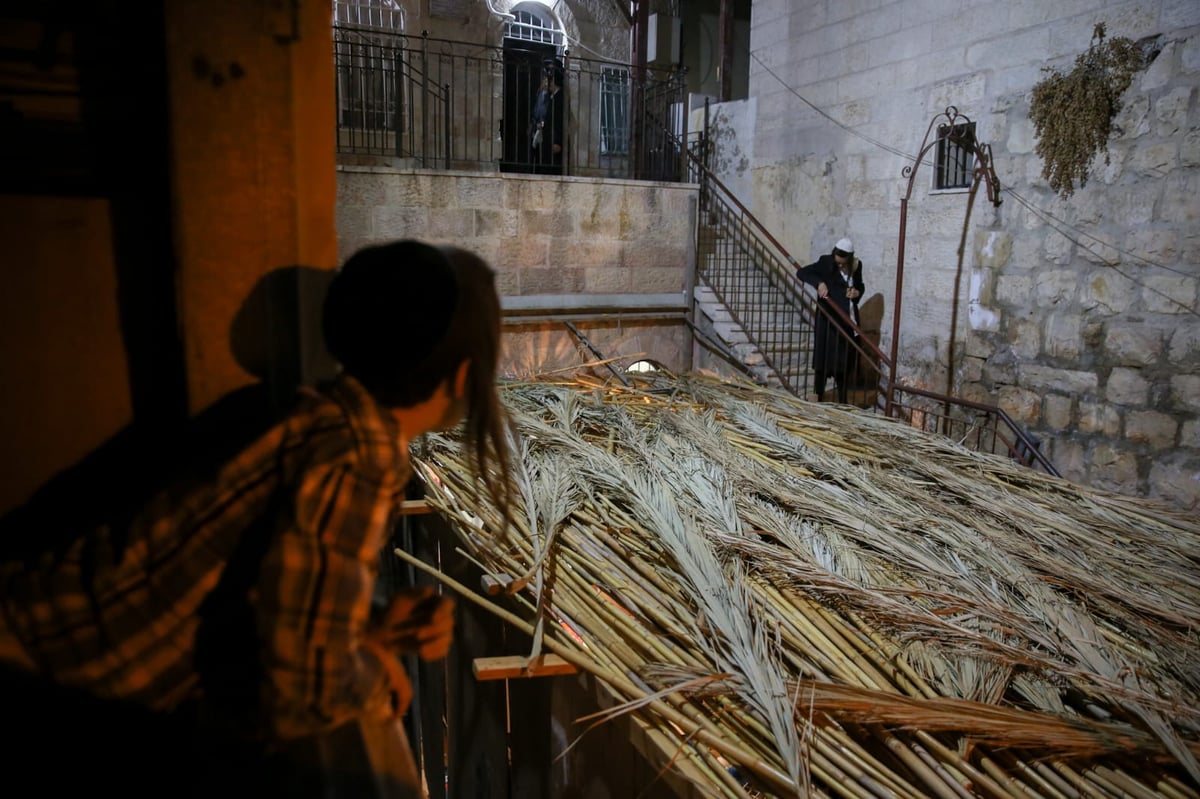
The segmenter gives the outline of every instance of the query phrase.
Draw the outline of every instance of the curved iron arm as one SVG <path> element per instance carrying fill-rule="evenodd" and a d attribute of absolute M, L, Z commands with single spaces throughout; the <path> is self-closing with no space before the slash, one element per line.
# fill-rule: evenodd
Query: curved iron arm
<path fill-rule="evenodd" d="M 967 115 L 961 114 L 955 106 L 948 106 L 944 111 L 936 115 L 930 120 L 918 153 L 913 164 L 907 165 L 901 171 L 901 175 L 908 178 L 907 189 L 902 201 L 906 201 L 911 198 L 917 172 L 927 153 L 943 138 L 972 150 L 975 166 L 973 173 L 974 178 L 985 182 L 988 199 L 995 206 L 1002 204 L 999 181 L 994 169 L 990 145 L 980 143 L 973 135 L 968 138 L 956 135 L 954 131 L 960 125 L 969 125 L 972 121 Z M 930 137 L 935 125 L 942 118 L 946 122 L 938 128 L 939 132 L 943 127 L 949 131 L 945 137 L 939 136 L 930 142 Z"/>
<path fill-rule="evenodd" d="M 895 289 L 893 305 L 893 327 L 890 352 L 890 359 L 893 364 L 897 362 L 902 303 L 907 213 L 908 202 L 912 195 L 916 175 L 927 153 L 943 138 L 940 134 L 931 141 L 930 136 L 939 120 L 945 120 L 943 127 L 949 131 L 945 137 L 961 145 L 969 145 L 975 159 L 974 179 L 985 181 L 989 201 L 995 206 L 1001 205 L 1000 186 L 992 162 L 990 145 L 981 145 L 972 135 L 969 142 L 964 137 L 953 135 L 957 126 L 970 124 L 970 118 L 960 113 L 955 106 L 948 106 L 945 110 L 931 118 L 914 163 L 903 167 L 901 175 L 908 178 L 905 195 L 901 199 L 901 208 Z M 889 413 L 893 399 L 891 384 L 886 401 L 886 408 Z"/>

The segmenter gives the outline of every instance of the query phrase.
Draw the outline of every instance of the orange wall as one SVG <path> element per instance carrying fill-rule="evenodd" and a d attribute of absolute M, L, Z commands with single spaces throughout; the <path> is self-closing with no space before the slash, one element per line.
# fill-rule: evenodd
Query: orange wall
<path fill-rule="evenodd" d="M 259 278 L 274 269 L 298 265 L 328 269 L 337 265 L 334 227 L 335 174 L 331 4 L 324 2 L 294 4 L 278 3 L 267 0 L 171 0 L 166 9 L 174 226 L 190 409 L 194 414 L 251 378 L 232 357 L 228 335 L 234 315 Z M 312 330 L 302 329 L 299 334 L 312 340 Z"/>
<path fill-rule="evenodd" d="M 230 332 L 235 315 L 259 278 L 280 267 L 305 266 L 326 270 L 336 267 L 334 113 L 330 2 L 279 3 L 272 0 L 164 0 L 170 128 L 172 255 L 178 269 L 177 312 L 183 341 L 189 409 L 193 415 L 252 378 L 231 355 Z M 0 195 L 0 240 L 5 284 L 0 296 L 0 514 L 11 509 L 54 474 L 71 465 L 132 421 L 128 368 L 119 323 L 112 221 L 108 199 Z M 301 316 L 313 314 L 320 300 L 314 289 L 301 297 Z M 297 333 L 312 347 L 317 338 L 315 324 L 302 325 Z M 147 168 L 131 160 L 128 171 Z M 306 355 L 305 365 L 321 362 Z"/>
<path fill-rule="evenodd" d="M 108 201 L 102 199 L 0 196 L 0 244 L 4 250 L 3 289 L 0 293 L 0 442 L 0 513 L 25 500 L 43 481 L 88 453 L 131 420 L 131 411 L 125 357 L 119 329 Z"/>

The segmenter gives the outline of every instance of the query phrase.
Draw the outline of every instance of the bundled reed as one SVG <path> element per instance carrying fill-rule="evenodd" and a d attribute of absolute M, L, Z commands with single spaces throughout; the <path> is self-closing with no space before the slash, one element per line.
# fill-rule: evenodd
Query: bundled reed
<path fill-rule="evenodd" d="M 512 589 L 528 613 L 507 619 L 535 634 L 538 648 L 558 653 L 605 685 L 618 706 L 661 731 L 715 795 L 958 797 L 1200 797 L 1200 527 L 1195 518 L 1153 504 L 1068 483 L 865 412 L 805 402 L 769 389 L 707 377 L 656 375 L 626 387 L 580 376 L 513 383 L 501 392 L 519 439 L 518 524 L 504 531 L 495 510 L 480 498 L 453 436 L 430 436 L 415 459 L 431 504 L 441 510 L 462 542 L 463 552 Z"/>

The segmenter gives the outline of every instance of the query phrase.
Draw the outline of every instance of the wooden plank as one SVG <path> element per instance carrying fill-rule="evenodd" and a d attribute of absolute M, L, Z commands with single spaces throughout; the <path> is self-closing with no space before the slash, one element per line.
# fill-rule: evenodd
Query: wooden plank
<path fill-rule="evenodd" d="M 481 585 L 487 596 L 496 596 L 507 591 L 508 587 L 513 582 L 513 578 L 507 575 L 484 575 L 481 579 Z"/>
<path fill-rule="evenodd" d="M 477 657 L 473 663 L 473 669 L 476 679 L 481 681 L 519 678 L 563 675 L 576 673 L 576 667 L 557 655 L 545 654 L 532 659 L 524 656 Z"/>
<path fill-rule="evenodd" d="M 402 501 L 398 510 L 399 515 L 406 515 L 429 514 L 434 510 L 430 507 L 425 499 L 416 499 L 414 500 L 406 500 Z"/>

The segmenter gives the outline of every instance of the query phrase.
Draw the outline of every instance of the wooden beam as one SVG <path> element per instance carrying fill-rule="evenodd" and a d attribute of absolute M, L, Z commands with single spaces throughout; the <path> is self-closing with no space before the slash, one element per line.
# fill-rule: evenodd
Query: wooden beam
<path fill-rule="evenodd" d="M 476 679 L 480 681 L 573 674 L 578 671 L 574 665 L 554 654 L 546 654 L 533 658 L 522 656 L 508 656 L 476 658 L 473 662 L 473 669 Z"/>

